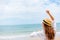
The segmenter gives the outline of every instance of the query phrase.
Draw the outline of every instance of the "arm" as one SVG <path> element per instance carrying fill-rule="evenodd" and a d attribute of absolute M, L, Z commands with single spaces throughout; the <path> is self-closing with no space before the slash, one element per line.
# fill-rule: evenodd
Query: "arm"
<path fill-rule="evenodd" d="M 37 36 L 37 32 L 34 32 L 29 35 L 31 37 L 36 37 Z"/>
<path fill-rule="evenodd" d="M 46 10 L 46 12 L 50 17 L 53 22 L 54 20 L 54 18 L 51 14 L 49 10 Z"/>
<path fill-rule="evenodd" d="M 42 31 L 34 32 L 28 36 L 32 37 L 38 37 L 43 38 L 44 37 L 43 30 Z"/>

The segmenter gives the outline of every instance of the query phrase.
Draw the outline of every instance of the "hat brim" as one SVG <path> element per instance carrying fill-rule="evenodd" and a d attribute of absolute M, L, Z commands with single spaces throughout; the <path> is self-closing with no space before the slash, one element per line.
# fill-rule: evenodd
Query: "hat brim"
<path fill-rule="evenodd" d="M 50 24 L 44 20 L 43 19 L 43 23 L 49 26 L 51 26 L 51 24 Z"/>

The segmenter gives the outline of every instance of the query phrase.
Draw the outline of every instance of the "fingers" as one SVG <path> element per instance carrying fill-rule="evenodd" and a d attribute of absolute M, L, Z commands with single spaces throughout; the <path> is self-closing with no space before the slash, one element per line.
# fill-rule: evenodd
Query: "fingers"
<path fill-rule="evenodd" d="M 53 21 L 54 19 L 54 17 L 52 16 L 50 11 L 48 10 L 46 10 L 46 12 Z"/>
<path fill-rule="evenodd" d="M 46 10 L 46 13 L 50 13 L 50 11 L 48 10 Z"/>

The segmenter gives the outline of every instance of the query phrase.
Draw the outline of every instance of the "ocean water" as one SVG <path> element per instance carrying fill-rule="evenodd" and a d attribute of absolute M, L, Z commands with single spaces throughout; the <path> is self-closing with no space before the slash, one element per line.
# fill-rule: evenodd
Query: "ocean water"
<path fill-rule="evenodd" d="M 0 25 L 0 35 L 15 35 L 24 34 L 28 34 L 32 32 L 42 30 L 42 28 L 40 24 L 27 24 L 23 25 Z"/>
<path fill-rule="evenodd" d="M 37 32 L 37 31 L 43 30 L 42 25 L 41 24 L 24 24 L 24 25 L 0 25 L 0 37 L 1 39 L 0 40 L 25 40 L 26 38 L 25 39 L 20 37 L 25 37 L 27 35 L 31 34 L 32 32 Z M 57 28 L 56 29 L 57 29 L 57 32 L 59 32 L 60 31 L 60 23 L 57 23 Z M 11 38 L 14 38 L 14 39 L 11 39 Z M 16 37 L 17 39 L 15 39 Z M 10 39 L 9 39 L 10 38 Z M 31 40 L 31 39 L 30 39 Z"/>
<path fill-rule="evenodd" d="M 58 23 L 57 22 L 56 27 L 57 32 L 60 32 L 60 23 Z"/>

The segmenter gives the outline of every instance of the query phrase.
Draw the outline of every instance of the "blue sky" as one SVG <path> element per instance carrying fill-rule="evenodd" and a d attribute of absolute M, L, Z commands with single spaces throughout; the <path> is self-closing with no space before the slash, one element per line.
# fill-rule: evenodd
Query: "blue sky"
<path fill-rule="evenodd" d="M 13 25 L 26 24 L 40 24 L 44 18 L 48 18 L 47 14 L 46 14 L 45 10 L 48 9 L 50 10 L 52 15 L 54 15 L 54 16 L 56 20 L 56 22 L 60 22 L 60 0 L 0 0 L 0 25 Z"/>

